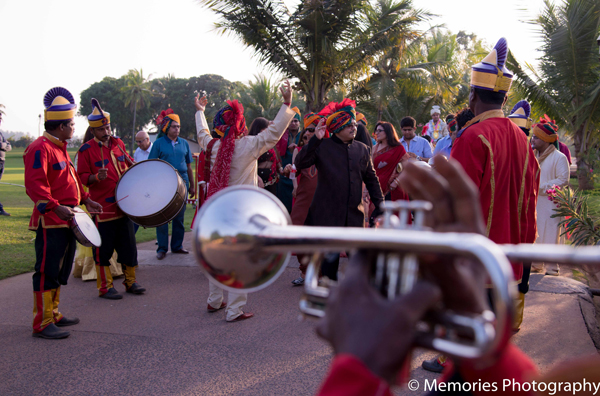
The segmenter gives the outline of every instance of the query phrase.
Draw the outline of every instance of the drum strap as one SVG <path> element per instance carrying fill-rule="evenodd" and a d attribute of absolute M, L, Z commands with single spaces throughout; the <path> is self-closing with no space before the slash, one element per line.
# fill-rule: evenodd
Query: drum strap
<path fill-rule="evenodd" d="M 204 175 L 204 181 L 209 184 L 210 178 L 210 172 L 212 153 L 212 149 L 215 143 L 221 139 L 214 138 L 208 143 L 205 154 Z"/>

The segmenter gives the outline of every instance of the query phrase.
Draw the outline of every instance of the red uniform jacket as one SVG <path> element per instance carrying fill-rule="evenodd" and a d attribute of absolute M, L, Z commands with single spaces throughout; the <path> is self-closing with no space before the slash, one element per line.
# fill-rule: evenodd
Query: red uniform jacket
<path fill-rule="evenodd" d="M 539 165 L 527 138 L 517 126 L 504 116 L 501 110 L 492 110 L 479 115 L 471 121 L 471 125 L 462 130 L 453 144 L 451 157 L 459 161 L 479 190 L 481 207 L 487 227 L 486 234 L 494 243 L 501 244 L 533 243 L 536 238 L 536 207 L 539 182 Z M 519 282 L 522 276 L 522 263 L 512 263 L 515 280 Z"/>
<path fill-rule="evenodd" d="M 75 206 L 90 197 L 84 189 L 66 149 L 66 144 L 45 131 L 44 134 L 29 145 L 26 149 L 23 156 L 25 170 L 24 175 L 26 192 L 35 204 L 28 228 L 35 231 L 41 222 L 43 228 L 66 228 L 70 226 L 68 222 L 60 219 L 52 210 L 60 205 Z"/>
<path fill-rule="evenodd" d="M 99 214 L 98 221 L 103 222 L 117 219 L 123 217 L 124 213 L 120 210 L 116 204 L 116 186 L 122 175 L 129 168 L 129 163 L 125 157 L 133 160 L 127 153 L 123 142 L 117 138 L 112 137 L 100 148 L 98 140 L 94 138 L 83 144 L 79 150 L 77 162 L 77 171 L 84 185 L 89 186 L 89 191 L 92 199 L 102 205 L 103 211 L 109 214 Z M 107 168 L 107 179 L 90 184 L 89 181 L 91 175 L 96 175 L 101 167 Z M 104 166 L 102 166 L 102 159 L 104 159 Z"/>
<path fill-rule="evenodd" d="M 537 369 L 531 360 L 515 346 L 509 343 L 499 356 L 494 364 L 485 368 L 477 368 L 467 362 L 458 369 L 458 377 L 454 366 L 446 370 L 441 379 L 436 383 L 449 382 L 454 384 L 458 381 L 479 385 L 490 384 L 489 388 L 485 390 L 471 387 L 471 395 L 487 395 L 491 393 L 517 395 L 533 395 L 532 391 L 524 391 L 517 385 L 512 385 L 530 381 L 537 376 Z M 391 396 L 392 394 L 388 383 L 374 374 L 355 356 L 348 354 L 342 354 L 335 357 L 318 394 L 320 396 Z M 417 381 L 418 389 L 414 389 L 415 383 L 408 382 L 415 394 L 425 394 L 430 389 L 425 389 L 425 381 Z M 491 385 L 495 383 L 496 389 Z M 469 389 L 464 387 L 460 389 Z"/>

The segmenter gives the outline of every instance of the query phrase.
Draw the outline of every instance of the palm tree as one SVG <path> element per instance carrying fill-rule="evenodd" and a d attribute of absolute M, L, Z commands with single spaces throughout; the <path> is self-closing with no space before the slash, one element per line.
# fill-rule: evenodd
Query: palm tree
<path fill-rule="evenodd" d="M 129 106 L 130 110 L 133 111 L 133 120 L 132 135 L 130 149 L 131 154 L 133 155 L 134 143 L 136 131 L 136 118 L 137 110 L 150 106 L 150 99 L 153 95 L 150 78 L 152 76 L 144 77 L 143 74 L 143 70 L 131 69 L 126 76 L 125 81 L 125 85 L 121 89 L 122 96 L 126 107 Z"/>
<path fill-rule="evenodd" d="M 297 79 L 296 89 L 305 95 L 306 111 L 320 110 L 323 106 L 331 89 L 349 79 L 357 79 L 368 74 L 372 63 L 402 35 L 411 37 L 415 25 L 430 16 L 423 11 L 413 9 L 411 0 L 378 0 L 378 4 L 384 4 L 387 12 L 377 14 L 369 0 L 309 0 L 300 2 L 295 11 L 290 12 L 283 0 L 200 0 L 201 3 L 219 15 L 221 20 L 215 25 L 218 32 L 234 34 L 246 45 L 253 48 L 259 60 L 287 77 Z"/>
<path fill-rule="evenodd" d="M 473 35 L 468 35 L 461 31 L 457 34 L 452 34 L 438 28 L 434 28 L 429 31 L 417 36 L 409 42 L 401 42 L 379 59 L 374 68 L 373 74 L 356 85 L 351 96 L 357 99 L 359 108 L 376 120 L 385 120 L 398 124 L 404 116 L 411 115 L 419 122 L 426 122 L 429 118 L 431 106 L 435 104 L 442 106 L 442 111 L 451 112 L 465 105 L 468 96 L 469 70 L 473 51 L 484 53 L 481 42 Z"/>
<path fill-rule="evenodd" d="M 540 59 L 539 72 L 528 65 L 522 67 L 513 56 L 509 53 L 509 68 L 514 71 L 517 82 L 532 104 L 533 108 L 540 107 L 542 111 L 558 121 L 573 137 L 578 170 L 579 188 L 586 190 L 594 188 L 590 172 L 590 163 L 599 159 L 590 157 L 590 148 L 598 142 L 600 125 L 600 65 L 596 40 L 600 30 L 600 3 L 596 0 L 567 0 L 556 7 L 550 0 L 545 0 L 545 6 L 541 14 L 532 23 L 539 27 L 539 31 L 543 44 L 541 48 L 543 55 Z"/>

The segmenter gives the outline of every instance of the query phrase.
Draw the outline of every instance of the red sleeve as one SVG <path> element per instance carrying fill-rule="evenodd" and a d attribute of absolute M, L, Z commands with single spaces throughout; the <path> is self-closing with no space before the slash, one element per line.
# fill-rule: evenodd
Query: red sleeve
<path fill-rule="evenodd" d="M 388 384 L 382 379 L 374 375 L 359 359 L 352 355 L 346 354 L 340 354 L 335 357 L 328 373 L 318 393 L 319 396 L 391 396 L 391 392 Z"/>
<path fill-rule="evenodd" d="M 451 157 L 457 160 L 462 166 L 464 170 L 479 189 L 484 175 L 484 168 L 488 162 L 487 154 L 488 150 L 483 148 L 483 143 L 472 133 L 467 135 L 468 131 L 466 129 L 462 136 L 456 139 L 451 150 Z"/>
<path fill-rule="evenodd" d="M 90 186 L 89 180 L 90 176 L 94 174 L 91 168 L 91 164 L 90 157 L 91 147 L 83 151 L 79 150 L 77 157 L 77 172 L 80 179 L 81 183 L 87 186 Z"/>
<path fill-rule="evenodd" d="M 525 206 L 524 220 L 526 224 L 526 232 L 521 242 L 524 243 L 534 243 L 537 237 L 537 226 L 536 209 L 540 177 L 539 166 L 532 149 L 529 147 L 530 162 L 528 166 L 528 172 L 527 191 L 530 191 L 529 196 L 523 199 L 527 199 Z"/>
<path fill-rule="evenodd" d="M 44 147 L 40 145 L 36 145 L 30 149 L 26 150 L 24 157 L 24 167 L 25 165 L 24 180 L 27 194 L 35 204 L 36 209 L 42 214 L 52 210 L 60 205 L 58 200 L 54 199 L 51 193 L 51 188 L 48 179 L 48 154 Z M 40 205 L 46 203 L 46 205 Z"/>
<path fill-rule="evenodd" d="M 498 388 L 493 390 L 495 393 L 507 395 L 535 395 L 528 386 L 529 391 L 524 391 L 519 384 L 530 382 L 539 375 L 535 364 L 518 348 L 509 342 L 500 355 L 496 363 L 484 368 L 479 367 L 472 361 L 465 361 L 459 366 L 458 371 L 465 383 L 483 383 L 494 384 Z M 440 381 L 448 381 L 454 374 L 455 368 L 453 367 L 446 371 Z M 474 391 L 473 395 L 488 395 L 490 392 L 480 391 L 482 392 Z"/>

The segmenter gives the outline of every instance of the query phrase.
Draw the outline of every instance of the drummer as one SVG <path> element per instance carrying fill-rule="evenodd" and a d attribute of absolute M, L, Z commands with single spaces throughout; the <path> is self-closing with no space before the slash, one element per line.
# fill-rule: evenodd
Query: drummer
<path fill-rule="evenodd" d="M 64 88 L 56 87 L 47 92 L 44 98 L 44 122 L 45 133 L 29 145 L 24 153 L 24 176 L 26 192 L 35 204 L 28 228 L 36 233 L 35 244 L 36 260 L 33 278 L 34 305 L 33 314 L 33 336 L 48 339 L 57 339 L 69 337 L 70 333 L 59 328 L 80 323 L 78 318 L 67 318 L 58 311 L 61 285 L 66 285 L 72 268 L 76 245 L 75 237 L 69 223 L 74 216 L 73 207 L 82 203 L 91 211 L 102 211 L 102 206 L 91 199 L 89 194 L 85 192 L 68 154 L 66 141 L 72 138 L 74 133 L 74 118 L 77 108 L 71 93 Z"/>
<path fill-rule="evenodd" d="M 100 247 L 93 249 L 94 259 L 96 264 L 97 286 L 100 297 L 111 300 L 122 299 L 122 295 L 114 288 L 112 276 L 110 270 L 110 260 L 115 250 L 118 255 L 118 260 L 122 265 L 125 278 L 124 284 L 127 293 L 138 294 L 143 294 L 147 290 L 136 283 L 137 251 L 134 224 L 116 205 L 115 192 L 117 183 L 122 175 L 134 161 L 127 153 L 123 142 L 118 138 L 111 136 L 110 114 L 102 110 L 97 100 L 92 98 L 92 112 L 88 117 L 88 121 L 93 138 L 83 144 L 79 150 L 77 170 L 82 181 L 90 190 L 90 195 L 103 206 L 104 213 L 95 214 L 94 218 L 103 242 Z"/>

